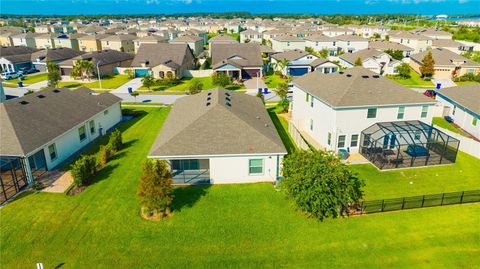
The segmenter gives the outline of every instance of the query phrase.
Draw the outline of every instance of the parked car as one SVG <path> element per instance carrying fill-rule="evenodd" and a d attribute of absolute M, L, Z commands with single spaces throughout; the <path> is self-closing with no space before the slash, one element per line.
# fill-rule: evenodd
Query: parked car
<path fill-rule="evenodd" d="M 21 68 L 19 71 L 20 73 L 24 75 L 38 72 L 38 70 L 33 67 L 31 68 Z"/>
<path fill-rule="evenodd" d="M 23 74 L 22 74 L 18 72 L 5 72 L 1 74 L 1 78 L 5 80 L 15 79 L 16 78 L 23 77 Z"/>

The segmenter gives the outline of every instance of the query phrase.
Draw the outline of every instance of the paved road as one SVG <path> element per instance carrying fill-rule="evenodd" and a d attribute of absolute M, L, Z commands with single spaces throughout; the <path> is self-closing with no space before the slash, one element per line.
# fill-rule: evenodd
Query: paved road
<path fill-rule="evenodd" d="M 141 94 L 135 98 L 130 95 L 131 94 L 125 93 L 112 93 L 115 95 L 123 99 L 124 101 L 129 102 L 141 102 L 171 104 L 173 104 L 176 100 L 185 96 L 186 95 L 155 95 Z"/>
<path fill-rule="evenodd" d="M 128 88 L 131 87 L 134 91 L 142 86 L 142 78 L 135 78 L 131 80 L 118 88 L 111 91 L 109 92 L 114 93 L 128 93 Z"/>

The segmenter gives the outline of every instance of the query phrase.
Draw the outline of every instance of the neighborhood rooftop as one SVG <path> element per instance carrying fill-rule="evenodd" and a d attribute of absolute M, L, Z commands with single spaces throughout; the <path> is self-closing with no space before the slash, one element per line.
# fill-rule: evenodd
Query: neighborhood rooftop
<path fill-rule="evenodd" d="M 480 115 L 480 84 L 474 84 L 472 85 L 465 85 L 453 87 L 446 88 L 438 90 L 438 93 L 442 95 L 447 97 L 457 103 Z"/>

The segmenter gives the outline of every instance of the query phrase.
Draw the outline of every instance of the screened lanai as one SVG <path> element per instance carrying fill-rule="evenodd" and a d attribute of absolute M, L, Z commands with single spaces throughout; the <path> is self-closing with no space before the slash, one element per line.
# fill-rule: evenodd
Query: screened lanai
<path fill-rule="evenodd" d="M 446 134 L 432 126 L 420 121 L 401 121 L 399 122 L 393 122 L 377 123 L 362 131 L 360 141 L 360 153 L 376 166 L 381 169 L 389 169 L 415 167 L 444 164 L 454 163 L 456 158 L 460 141 Z"/>

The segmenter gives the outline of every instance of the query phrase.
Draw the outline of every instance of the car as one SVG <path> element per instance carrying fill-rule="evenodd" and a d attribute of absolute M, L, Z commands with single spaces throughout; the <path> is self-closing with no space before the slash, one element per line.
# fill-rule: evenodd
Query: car
<path fill-rule="evenodd" d="M 31 68 L 21 68 L 19 71 L 20 73 L 24 75 L 38 72 L 38 70 L 33 67 Z"/>
<path fill-rule="evenodd" d="M 21 73 L 17 72 L 5 72 L 1 74 L 1 78 L 5 80 L 15 79 L 16 78 L 23 77 L 23 75 Z"/>

